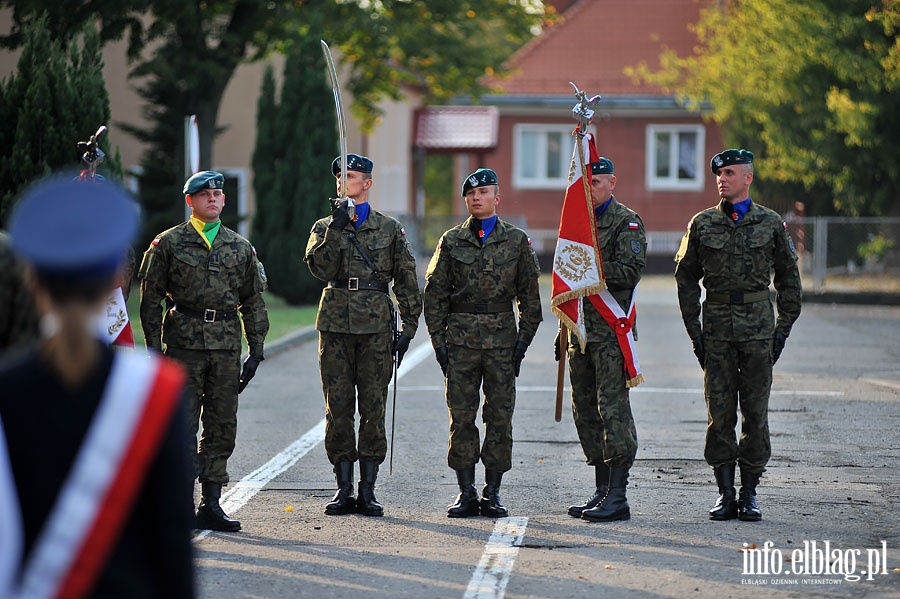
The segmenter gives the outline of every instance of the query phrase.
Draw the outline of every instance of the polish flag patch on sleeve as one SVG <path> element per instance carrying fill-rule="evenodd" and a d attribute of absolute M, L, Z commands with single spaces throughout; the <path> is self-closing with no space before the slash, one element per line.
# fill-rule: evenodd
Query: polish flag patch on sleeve
<path fill-rule="evenodd" d="M 628 228 L 631 230 L 635 230 L 639 229 L 639 224 L 636 222 L 632 221 L 628 223 Z"/>

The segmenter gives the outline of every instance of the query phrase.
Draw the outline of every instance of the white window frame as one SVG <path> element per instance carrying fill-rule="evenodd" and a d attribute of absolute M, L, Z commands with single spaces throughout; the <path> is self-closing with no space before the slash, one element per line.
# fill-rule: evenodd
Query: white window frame
<path fill-rule="evenodd" d="M 570 124 L 558 124 L 521 123 L 513 125 L 513 187 L 517 189 L 566 189 L 568 182 L 568 174 L 571 163 L 572 152 L 561 152 L 561 178 L 527 178 L 523 177 L 520 166 L 520 158 L 522 154 L 522 134 L 527 132 L 532 133 L 562 133 L 563 139 L 571 138 L 571 133 L 574 127 Z M 546 161 L 547 154 L 545 141 L 543 146 L 538 153 L 538 159 L 537 172 L 546 173 L 547 167 Z"/>
<path fill-rule="evenodd" d="M 702 191 L 705 183 L 706 166 L 704 153 L 705 147 L 705 126 L 701 124 L 650 124 L 646 127 L 645 150 L 645 158 L 646 186 L 648 190 L 657 191 Z M 676 147 L 671 147 L 669 168 L 670 176 L 665 178 L 656 176 L 656 135 L 662 133 L 672 134 L 669 142 L 674 146 L 679 133 L 689 132 L 696 134 L 697 149 L 694 161 L 696 176 L 693 180 L 678 179 L 678 152 Z"/>

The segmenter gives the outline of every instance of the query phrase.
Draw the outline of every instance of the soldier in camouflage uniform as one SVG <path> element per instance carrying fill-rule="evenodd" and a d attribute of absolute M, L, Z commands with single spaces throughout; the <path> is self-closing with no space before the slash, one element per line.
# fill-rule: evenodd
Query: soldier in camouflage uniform
<path fill-rule="evenodd" d="M 10 239 L 6 233 L 0 231 L 0 354 L 10 349 L 37 339 L 37 314 L 33 298 L 27 287 L 24 265 L 20 262 L 13 251 Z"/>
<path fill-rule="evenodd" d="M 570 331 L 567 341 L 574 421 L 587 463 L 595 468 L 596 491 L 584 504 L 570 505 L 568 512 L 570 516 L 596 522 L 624 520 L 631 518 L 626 496 L 628 475 L 637 451 L 637 436 L 630 404 L 624 356 L 616 334 L 588 298 L 582 298 L 587 337 L 585 351 L 581 352 L 576 335 Z M 643 223 L 639 215 L 621 203 L 612 195 L 616 182 L 613 163 L 609 159 L 602 157 L 591 165 L 591 192 L 603 271 L 608 289 L 624 312 L 628 313 L 633 294 L 646 263 L 646 242 Z M 555 345 L 555 358 L 559 360 L 560 345 L 558 336 Z"/>
<path fill-rule="evenodd" d="M 372 183 L 373 161 L 355 154 L 347 154 L 347 196 L 355 203 L 353 216 L 346 201 L 337 203 L 331 216 L 319 220 L 313 225 L 306 249 L 305 260 L 312 274 L 327 283 L 321 297 L 316 323 L 319 334 L 319 360 L 326 412 L 325 450 L 334 469 L 338 490 L 324 509 L 329 516 L 356 512 L 369 516 L 383 516 L 383 509 L 373 494 L 379 466 L 386 456 L 385 410 L 394 354 L 399 364 L 415 334 L 422 307 L 414 257 L 402 227 L 398 221 L 371 208 L 366 198 Z M 394 336 L 394 306 L 389 293 L 391 280 L 402 323 L 401 330 Z M 353 464 L 357 459 L 361 462 L 358 501 L 353 496 Z M 332 172 L 337 179 L 338 194 L 342 196 L 340 156 L 332 162 Z M 361 416 L 357 443 L 354 424 L 357 407 Z"/>
<path fill-rule="evenodd" d="M 234 449 L 237 423 L 238 395 L 253 377 L 259 364 L 264 358 L 264 341 L 269 326 L 266 308 L 262 295 L 266 285 L 264 270 L 250 242 L 220 223 L 220 216 L 224 203 L 224 175 L 211 171 L 202 171 L 188 179 L 183 189 L 192 212 L 190 220 L 158 235 L 145 253 L 139 271 L 141 297 L 140 314 L 147 347 L 159 351 L 165 346 L 165 354 L 183 363 L 188 371 L 187 389 L 190 441 L 202 488 L 202 499 L 197 511 L 197 528 L 237 532 L 241 522 L 228 518 L 219 505 L 222 486 L 228 482 L 227 461 Z M 242 325 L 249 347 L 249 355 L 242 367 L 240 361 Z M 198 424 L 202 418 L 203 427 L 198 452 L 196 442 Z M 167 305 L 163 320 L 162 302 Z"/>
<path fill-rule="evenodd" d="M 425 319 L 438 362 L 445 376 L 446 398 L 450 416 L 448 464 L 457 474 L 460 494 L 448 510 L 449 517 L 489 516 L 502 517 L 509 513 L 500 501 L 499 490 L 503 473 L 511 469 L 512 419 L 515 402 L 515 381 L 528 348 L 542 319 L 538 280 L 540 271 L 536 255 L 525 232 L 498 218 L 495 211 L 500 199 L 497 175 L 491 169 L 480 169 L 465 179 L 462 189 L 470 219 L 443 234 L 427 270 L 425 290 Z M 479 451 L 479 433 L 475 422 L 482 383 L 484 392 L 482 415 L 485 426 L 485 439 Z M 480 503 L 475 486 L 475 466 L 480 459 L 485 468 L 485 485 Z M 518 331 L 513 308 L 515 301 L 519 312 Z"/>
<path fill-rule="evenodd" d="M 708 411 L 705 459 L 713 467 L 720 494 L 708 517 L 713 520 L 761 520 L 761 512 L 756 501 L 756 488 L 771 454 L 767 414 L 773 367 L 801 310 L 801 284 L 794 247 L 786 226 L 777 213 L 751 201 L 748 194 L 753 177 L 753 154 L 746 150 L 728 149 L 712 157 L 711 168 L 717 179 L 720 203 L 693 216 L 677 254 L 675 275 L 682 317 L 705 376 L 705 395 Z M 773 271 L 778 312 L 776 320 L 770 299 L 769 287 Z M 737 501 L 734 487 L 736 462 L 740 464 L 741 489 Z M 735 438 L 738 406 L 742 417 L 740 441 Z M 706 290 L 701 322 L 700 279 Z"/>

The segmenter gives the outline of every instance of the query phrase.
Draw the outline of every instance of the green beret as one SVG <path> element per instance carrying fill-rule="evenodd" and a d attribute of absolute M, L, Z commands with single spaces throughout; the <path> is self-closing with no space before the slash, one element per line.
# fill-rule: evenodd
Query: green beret
<path fill-rule="evenodd" d="M 347 155 L 347 170 L 365 173 L 372 173 L 374 164 L 369 158 L 351 153 Z M 334 176 L 338 176 L 341 171 L 341 157 L 339 156 L 332 161 L 332 172 Z"/>
<path fill-rule="evenodd" d="M 484 168 L 479 168 L 465 179 L 462 188 L 462 196 L 464 197 L 469 189 L 473 188 L 498 184 L 498 179 L 496 174 L 492 169 Z"/>
<path fill-rule="evenodd" d="M 710 167 L 713 174 L 718 174 L 718 170 L 723 167 L 738 164 L 752 164 L 754 157 L 753 153 L 744 149 L 727 149 L 713 156 L 710 163 Z"/>
<path fill-rule="evenodd" d="M 203 189 L 223 189 L 225 180 L 224 175 L 214 171 L 201 171 L 191 176 L 186 182 L 182 191 L 186 195 L 194 194 Z"/>
<path fill-rule="evenodd" d="M 614 174 L 614 166 L 612 162 L 608 159 L 604 157 L 600 157 L 598 161 L 591 164 L 591 170 L 592 174 Z"/>

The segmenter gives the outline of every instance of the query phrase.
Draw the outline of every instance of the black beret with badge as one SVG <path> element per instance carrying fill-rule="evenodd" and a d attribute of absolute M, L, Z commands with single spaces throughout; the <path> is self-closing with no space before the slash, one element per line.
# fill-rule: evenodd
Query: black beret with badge
<path fill-rule="evenodd" d="M 372 173 L 374 166 L 372 160 L 364 156 L 350 153 L 346 155 L 347 161 L 347 170 L 365 173 Z M 334 176 L 338 176 L 341 171 L 341 157 L 339 156 L 332 161 L 332 172 Z"/>
<path fill-rule="evenodd" d="M 189 178 L 186 182 L 183 189 L 183 194 L 188 195 L 194 194 L 204 189 L 224 189 L 225 178 L 223 174 L 215 171 L 200 171 Z"/>
<path fill-rule="evenodd" d="M 744 149 L 727 149 L 713 156 L 710 163 L 710 167 L 713 174 L 717 174 L 718 170 L 723 167 L 738 164 L 753 164 L 754 156 L 752 152 Z"/>
<path fill-rule="evenodd" d="M 479 187 L 493 185 L 498 185 L 498 178 L 496 174 L 492 169 L 484 168 L 479 168 L 468 176 L 465 180 L 462 186 L 462 196 L 464 197 L 469 189 Z"/>
<path fill-rule="evenodd" d="M 600 157 L 597 162 L 591 163 L 591 170 L 592 174 L 614 174 L 614 166 L 611 160 L 604 157 Z"/>

